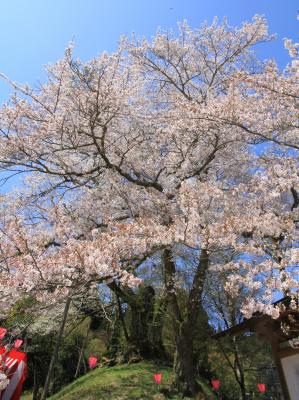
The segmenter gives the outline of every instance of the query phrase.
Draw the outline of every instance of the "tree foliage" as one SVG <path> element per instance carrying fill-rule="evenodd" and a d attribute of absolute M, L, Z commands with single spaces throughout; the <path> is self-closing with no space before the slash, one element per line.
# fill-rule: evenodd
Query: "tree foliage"
<path fill-rule="evenodd" d="M 270 39 L 266 21 L 260 15 L 236 29 L 217 21 L 193 31 L 186 23 L 181 24 L 178 36 L 160 30 L 152 41 L 124 38 L 113 54 L 104 53 L 88 62 L 74 59 L 71 46 L 66 50 L 64 58 L 46 69 L 49 78 L 36 89 L 12 83 L 17 93 L 0 109 L 0 169 L 7 175 L 24 174 L 26 187 L 1 199 L 1 270 L 0 285 L 3 310 L 8 310 L 16 299 L 29 293 L 39 301 L 52 305 L 67 298 L 75 301 L 104 282 L 117 288 L 134 311 L 134 302 L 128 300 L 129 289 L 139 284 L 138 268 L 158 257 L 167 307 L 171 315 L 176 353 L 177 378 L 194 394 L 198 392 L 194 354 L 197 321 L 201 311 L 205 280 L 210 271 L 227 272 L 227 279 L 223 288 L 236 298 L 243 289 L 246 293 L 239 308 L 247 318 L 257 310 L 277 318 L 280 310 L 271 304 L 277 293 L 295 295 L 298 289 L 297 268 L 298 258 L 298 63 L 294 62 L 281 72 L 274 61 L 261 61 L 256 58 L 252 47 Z M 193 261 L 186 287 L 186 301 L 183 307 L 179 299 L 183 262 L 186 257 Z M 141 323 L 131 327 L 131 339 L 136 329 L 139 345 L 147 334 L 142 329 L 151 312 L 147 314 L 137 307 Z"/>

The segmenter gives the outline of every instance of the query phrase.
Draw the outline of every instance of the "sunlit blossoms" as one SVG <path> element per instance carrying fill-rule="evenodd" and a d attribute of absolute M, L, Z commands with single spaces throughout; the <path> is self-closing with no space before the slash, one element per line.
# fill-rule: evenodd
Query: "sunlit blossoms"
<path fill-rule="evenodd" d="M 19 296 L 32 292 L 39 301 L 53 302 L 103 282 L 119 281 L 123 285 L 135 286 L 141 281 L 135 272 L 142 263 L 155 255 L 170 252 L 175 260 L 174 246 L 185 246 L 205 255 L 205 268 L 230 270 L 226 289 L 237 295 L 241 287 L 248 291 L 248 298 L 242 306 L 246 317 L 258 310 L 276 317 L 278 312 L 271 304 L 278 294 L 295 295 L 298 289 L 298 116 L 298 76 L 294 63 L 281 73 L 274 62 L 260 62 L 255 57 L 251 46 L 270 40 L 266 20 L 256 15 L 251 23 L 245 23 L 239 28 L 231 28 L 226 21 L 192 30 L 186 23 L 181 24 L 178 37 L 160 30 L 152 41 L 123 39 L 115 54 L 103 54 L 86 63 L 73 59 L 72 46 L 68 48 L 63 59 L 48 68 L 48 80 L 36 90 L 12 83 L 17 93 L 0 109 L 0 165 L 5 174 L 25 173 L 25 184 L 17 193 L 2 199 L 1 222 L 1 273 L 0 280 L 3 308 L 7 308 Z M 285 45 L 294 57 L 296 45 L 286 40 Z M 219 261 L 219 253 L 226 255 Z M 166 284 L 175 292 L 174 285 Z M 170 280 L 176 280 L 175 272 Z"/>

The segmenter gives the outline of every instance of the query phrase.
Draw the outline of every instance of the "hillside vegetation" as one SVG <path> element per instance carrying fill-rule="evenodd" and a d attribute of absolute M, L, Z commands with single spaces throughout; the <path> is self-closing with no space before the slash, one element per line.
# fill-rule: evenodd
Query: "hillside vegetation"
<path fill-rule="evenodd" d="M 170 388 L 173 377 L 172 369 L 165 367 L 157 367 L 152 364 L 143 362 L 138 364 L 116 366 L 109 368 L 98 368 L 81 377 L 50 398 L 50 400 L 89 400 L 112 399 L 110 400 L 141 399 L 179 399 L 183 398 L 170 393 Z M 162 380 L 161 385 L 157 385 L 154 380 L 154 374 L 158 372 L 162 374 Z M 24 395 L 21 400 L 31 400 L 30 395 Z"/>

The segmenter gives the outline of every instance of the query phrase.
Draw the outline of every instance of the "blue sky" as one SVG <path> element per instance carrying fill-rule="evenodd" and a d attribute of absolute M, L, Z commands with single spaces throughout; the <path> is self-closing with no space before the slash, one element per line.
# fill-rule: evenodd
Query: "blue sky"
<path fill-rule="evenodd" d="M 10 0 L 1 2 L 0 23 L 1 28 L 0 51 L 0 70 L 15 81 L 32 84 L 39 79 L 43 79 L 43 66 L 60 58 L 69 41 L 74 39 L 76 43 L 75 56 L 86 60 L 104 51 L 113 51 L 121 34 L 129 35 L 133 32 L 149 37 L 154 34 L 158 26 L 165 28 L 176 28 L 177 22 L 186 19 L 192 27 L 198 27 L 205 19 L 211 23 L 213 16 L 217 15 L 221 18 L 227 16 L 231 25 L 239 24 L 243 21 L 250 19 L 256 13 L 263 14 L 267 17 L 270 27 L 270 31 L 279 35 L 274 43 L 263 45 L 257 50 L 262 58 L 275 57 L 282 68 L 289 60 L 287 52 L 283 49 L 282 38 L 287 37 L 297 39 L 299 21 L 295 20 L 299 5 L 296 0 L 112 0 Z M 5 83 L 0 82 L 0 103 L 6 99 L 10 90 Z"/>

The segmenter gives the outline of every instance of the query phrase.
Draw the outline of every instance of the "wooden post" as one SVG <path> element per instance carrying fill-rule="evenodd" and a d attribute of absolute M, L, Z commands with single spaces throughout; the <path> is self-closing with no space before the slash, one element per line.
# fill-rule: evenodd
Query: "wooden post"
<path fill-rule="evenodd" d="M 279 342 L 275 335 L 272 334 L 272 336 L 270 340 L 272 349 L 273 356 L 276 367 L 280 381 L 284 398 L 284 400 L 291 400 L 290 397 L 286 380 L 284 374 L 280 357 L 279 352 Z"/>

